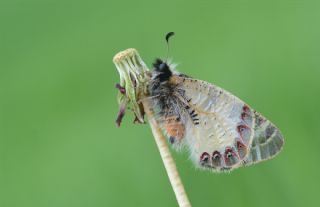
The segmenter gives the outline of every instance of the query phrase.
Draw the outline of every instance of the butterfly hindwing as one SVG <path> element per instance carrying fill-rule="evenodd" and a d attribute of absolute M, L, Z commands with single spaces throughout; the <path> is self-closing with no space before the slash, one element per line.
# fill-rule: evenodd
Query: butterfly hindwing
<path fill-rule="evenodd" d="M 252 140 L 254 120 L 253 113 L 248 106 L 236 97 L 220 88 L 206 82 L 178 76 L 173 76 L 171 80 L 178 90 L 185 93 L 175 94 L 183 102 L 185 102 L 198 117 L 197 123 L 194 123 L 191 118 L 187 124 L 186 137 L 191 154 L 191 158 L 198 166 L 211 168 L 217 170 L 227 170 L 241 165 L 243 160 L 248 153 L 248 150 Z"/>
<path fill-rule="evenodd" d="M 283 138 L 279 130 L 273 124 L 251 108 L 240 99 L 228 92 L 212 84 L 202 81 L 184 77 L 176 76 L 171 77 L 171 83 L 174 84 L 177 91 L 184 91 L 175 94 L 180 100 L 186 104 L 197 118 L 195 123 L 190 115 L 189 121 L 185 123 L 186 127 L 186 139 L 191 153 L 191 157 L 194 162 L 200 166 L 212 168 L 216 170 L 226 170 L 257 162 L 272 157 L 282 148 L 283 142 Z"/>
<path fill-rule="evenodd" d="M 255 129 L 254 127 L 255 134 L 254 134 L 251 146 L 249 155 L 244 160 L 247 166 L 248 165 L 253 164 L 260 161 L 272 158 L 273 157 L 281 150 L 284 143 L 284 140 L 278 128 L 275 127 L 272 123 L 257 112 L 255 112 Z"/>

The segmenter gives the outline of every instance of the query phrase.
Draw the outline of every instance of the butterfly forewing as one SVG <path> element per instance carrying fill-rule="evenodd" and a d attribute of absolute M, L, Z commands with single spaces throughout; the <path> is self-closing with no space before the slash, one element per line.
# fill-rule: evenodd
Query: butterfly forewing
<path fill-rule="evenodd" d="M 149 91 L 152 97 L 151 101 L 153 110 L 157 112 L 157 119 L 159 124 L 168 136 L 170 141 L 174 147 L 179 149 L 185 145 L 189 148 L 193 162 L 201 168 L 209 168 L 218 171 L 230 170 L 244 165 L 248 165 L 256 162 L 270 158 L 279 152 L 283 144 L 283 138 L 280 132 L 273 124 L 251 108 L 241 100 L 235 96 L 219 87 L 204 81 L 196 80 L 180 74 L 173 73 L 160 80 L 155 74 L 149 86 Z"/>
<path fill-rule="evenodd" d="M 253 114 L 249 107 L 236 97 L 220 88 L 206 82 L 188 78 L 176 76 L 172 76 L 171 80 L 178 90 L 185 92 L 175 94 L 181 100 L 187 103 L 193 113 L 190 117 L 186 132 L 187 141 L 191 152 L 191 157 L 194 162 L 200 166 L 208 167 L 219 170 L 230 169 L 240 165 L 247 154 L 252 138 L 254 121 Z M 210 154 L 209 159 L 204 162 L 201 158 L 205 154 Z M 191 119 L 195 113 L 197 120 Z"/>

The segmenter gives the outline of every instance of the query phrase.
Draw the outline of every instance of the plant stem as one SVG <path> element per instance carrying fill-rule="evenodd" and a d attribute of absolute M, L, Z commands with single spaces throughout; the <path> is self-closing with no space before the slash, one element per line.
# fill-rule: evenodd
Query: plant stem
<path fill-rule="evenodd" d="M 175 162 L 172 157 L 165 138 L 155 119 L 154 114 L 150 107 L 148 98 L 145 98 L 146 84 L 149 78 L 146 74 L 149 70 L 135 49 L 131 48 L 116 54 L 113 60 L 120 75 L 120 83 L 116 87 L 120 90 L 118 100 L 120 104 L 120 109 L 117 120 L 118 127 L 120 125 L 122 117 L 124 116 L 124 110 L 128 103 L 132 107 L 137 119 L 143 122 L 143 113 L 137 101 L 141 101 L 145 112 L 147 116 L 157 145 L 166 170 L 173 189 L 180 207 L 190 207 L 191 205 L 188 198 L 176 167 Z"/>
<path fill-rule="evenodd" d="M 175 162 L 171 154 L 165 138 L 155 119 L 154 114 L 152 110 L 150 110 L 150 106 L 147 99 L 144 99 L 142 102 L 144 109 L 149 121 L 152 131 L 154 137 L 157 145 L 166 170 L 177 200 L 180 207 L 191 207 L 191 204 L 185 191 L 184 186 L 181 180 L 178 172 L 176 166 Z"/>

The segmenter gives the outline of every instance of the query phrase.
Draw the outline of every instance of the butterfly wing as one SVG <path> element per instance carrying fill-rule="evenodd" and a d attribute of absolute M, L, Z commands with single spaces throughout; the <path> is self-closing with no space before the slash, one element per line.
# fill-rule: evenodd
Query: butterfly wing
<path fill-rule="evenodd" d="M 255 133 L 252 139 L 252 141 L 250 151 L 244 162 L 247 165 L 253 164 L 257 162 L 272 158 L 273 157 L 278 153 L 279 153 L 282 148 L 284 141 L 283 137 L 279 129 L 272 123 L 257 112 L 255 112 L 255 120 L 254 131 Z"/>
<path fill-rule="evenodd" d="M 210 83 L 181 76 L 173 75 L 170 81 L 174 86 L 174 97 L 179 100 L 181 105 L 179 114 L 183 117 L 182 120 L 185 127 L 185 135 L 186 142 L 190 150 L 192 159 L 199 167 L 211 168 L 218 171 L 231 169 L 250 164 L 273 157 L 280 151 L 284 143 L 283 138 L 279 130 L 269 121 L 252 109 L 241 100 L 230 93 Z"/>

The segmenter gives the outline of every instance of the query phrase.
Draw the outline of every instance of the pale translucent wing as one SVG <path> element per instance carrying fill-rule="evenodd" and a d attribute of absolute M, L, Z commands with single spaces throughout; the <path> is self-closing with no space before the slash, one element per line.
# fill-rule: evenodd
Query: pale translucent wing
<path fill-rule="evenodd" d="M 199 166 L 207 167 L 219 170 L 223 170 L 232 169 L 241 166 L 246 163 L 249 164 L 271 157 L 281 150 L 283 139 L 278 129 L 268 121 L 249 107 L 241 100 L 228 92 L 218 87 L 203 81 L 196 80 L 184 77 L 174 76 L 172 79 L 173 84 L 176 84 L 176 91 L 175 95 L 179 97 L 180 101 L 186 104 L 188 109 L 184 123 L 186 127 L 186 138 L 191 154 L 192 160 Z M 272 131 L 271 135 L 267 133 L 267 129 Z M 265 124 L 258 122 L 263 119 Z"/>
<path fill-rule="evenodd" d="M 255 112 L 255 127 L 254 129 L 255 133 L 252 142 L 249 155 L 244 160 L 246 165 L 254 164 L 254 163 L 274 157 L 276 154 L 280 152 L 283 146 L 284 142 L 283 136 L 282 135 L 278 128 L 268 120 L 266 119 L 261 115 L 257 112 Z"/>

